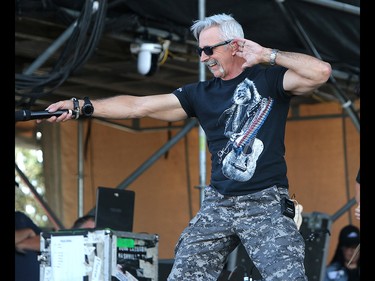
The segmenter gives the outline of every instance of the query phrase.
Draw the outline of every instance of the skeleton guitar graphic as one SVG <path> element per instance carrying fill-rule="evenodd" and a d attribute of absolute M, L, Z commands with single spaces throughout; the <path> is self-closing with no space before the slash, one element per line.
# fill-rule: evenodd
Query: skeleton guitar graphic
<path fill-rule="evenodd" d="M 255 171 L 257 161 L 264 148 L 262 141 L 256 138 L 256 134 L 266 119 L 272 107 L 273 101 L 271 98 L 262 98 L 258 92 L 253 82 L 246 78 L 243 82 L 238 85 L 233 96 L 233 105 L 223 113 L 219 121 L 225 118 L 225 130 L 224 134 L 230 139 L 225 148 L 218 153 L 220 163 L 222 159 L 222 172 L 228 178 L 242 182 L 250 179 L 253 175 Z"/>

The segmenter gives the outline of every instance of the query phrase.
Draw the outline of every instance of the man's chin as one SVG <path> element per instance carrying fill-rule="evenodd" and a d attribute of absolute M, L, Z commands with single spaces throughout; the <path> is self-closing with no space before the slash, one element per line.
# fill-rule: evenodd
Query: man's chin
<path fill-rule="evenodd" d="M 216 66 L 212 68 L 210 67 L 208 67 L 211 73 L 217 78 L 222 78 L 226 75 L 225 74 L 222 68 L 220 67 L 216 67 Z"/>

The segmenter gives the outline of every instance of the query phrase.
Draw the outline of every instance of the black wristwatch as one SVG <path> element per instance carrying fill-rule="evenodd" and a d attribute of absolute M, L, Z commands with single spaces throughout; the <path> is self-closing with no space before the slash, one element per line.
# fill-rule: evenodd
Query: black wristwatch
<path fill-rule="evenodd" d="M 84 97 L 84 104 L 81 109 L 82 114 L 86 117 L 90 117 L 93 113 L 94 112 L 94 108 L 89 98 L 88 97 Z"/>

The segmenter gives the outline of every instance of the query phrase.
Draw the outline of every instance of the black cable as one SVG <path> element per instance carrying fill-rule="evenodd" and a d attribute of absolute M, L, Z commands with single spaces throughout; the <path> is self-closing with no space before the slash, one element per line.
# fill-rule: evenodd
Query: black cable
<path fill-rule="evenodd" d="M 104 28 L 107 6 L 107 1 L 96 1 L 98 8 L 94 11 L 94 0 L 87 0 L 77 20 L 77 23 L 73 31 L 59 55 L 59 57 L 48 73 L 42 74 L 31 74 L 15 73 L 15 94 L 22 97 L 16 106 L 21 104 L 26 105 L 28 100 L 28 107 L 32 106 L 36 99 L 46 95 L 52 92 L 64 83 L 71 74 L 82 66 L 92 55 L 101 37 Z"/>

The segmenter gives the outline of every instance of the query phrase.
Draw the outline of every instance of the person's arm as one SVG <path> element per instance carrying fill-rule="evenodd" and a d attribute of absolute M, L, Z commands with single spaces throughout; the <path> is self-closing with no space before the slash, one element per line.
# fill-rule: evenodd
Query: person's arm
<path fill-rule="evenodd" d="M 356 219 L 360 220 L 360 181 L 359 183 L 357 178 L 355 185 L 355 197 L 357 204 L 357 206 L 354 211 L 354 216 L 355 214 Z"/>
<path fill-rule="evenodd" d="M 16 244 L 27 238 L 33 237 L 37 235 L 36 234 L 31 228 L 25 228 L 21 229 L 15 230 L 15 242 Z"/>
<path fill-rule="evenodd" d="M 332 71 L 330 64 L 312 56 L 300 53 L 282 51 L 278 51 L 273 54 L 273 60 L 276 65 L 282 66 L 288 69 L 285 74 L 283 84 L 285 90 L 290 92 L 295 95 L 301 95 L 310 93 L 313 90 L 326 83 L 330 76 Z M 257 64 L 270 64 L 273 51 L 273 49 L 263 47 L 257 43 L 246 39 L 236 39 L 232 41 L 236 41 L 239 47 L 237 55 L 245 59 L 245 63 L 241 66 L 244 68 Z"/>
<path fill-rule="evenodd" d="M 360 184 L 361 183 L 357 182 L 355 184 L 355 197 L 357 204 L 360 204 Z"/>
<path fill-rule="evenodd" d="M 295 95 L 301 95 L 311 93 L 311 91 L 326 83 L 329 78 L 331 74 L 331 68 L 330 64 L 311 56 L 299 53 L 284 52 L 280 51 L 276 58 L 276 63 L 289 69 L 287 71 L 285 74 L 283 84 L 284 82 L 284 89 L 290 92 Z"/>
<path fill-rule="evenodd" d="M 148 117 L 171 122 L 186 119 L 187 116 L 175 94 L 163 94 L 161 95 L 139 96 L 122 95 L 101 99 L 91 100 L 94 110 L 92 116 L 110 119 L 124 119 Z M 45 109 L 51 112 L 62 109 L 68 109 L 73 110 L 73 100 L 63 100 L 50 105 Z M 51 117 L 46 121 L 51 122 L 59 122 L 68 120 L 74 118 L 71 113 L 64 113 L 58 117 Z M 82 108 L 84 101 L 79 99 L 79 107 Z M 41 120 L 37 120 L 37 122 L 41 122 Z"/>
<path fill-rule="evenodd" d="M 16 250 L 20 252 L 24 252 L 25 250 L 29 250 L 40 251 L 40 236 L 35 233 L 31 228 L 25 228 L 23 229 L 15 230 L 15 246 Z"/>

